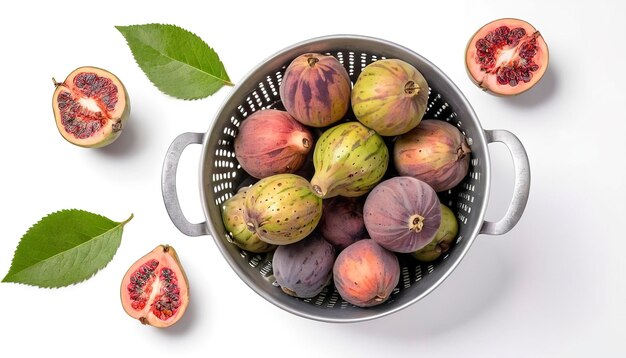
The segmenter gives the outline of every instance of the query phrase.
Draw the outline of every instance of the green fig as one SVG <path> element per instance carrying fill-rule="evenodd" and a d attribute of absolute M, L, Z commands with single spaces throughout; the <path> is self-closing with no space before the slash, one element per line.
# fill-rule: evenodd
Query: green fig
<path fill-rule="evenodd" d="M 458 222 L 451 209 L 441 203 L 441 223 L 437 232 L 433 240 L 423 248 L 412 253 L 412 256 L 421 261 L 426 262 L 430 262 L 435 260 L 448 251 L 456 237 L 458 233 Z"/>
<path fill-rule="evenodd" d="M 315 146 L 313 159 L 315 170 L 311 183 L 316 194 L 322 198 L 329 198 L 339 195 L 347 197 L 357 197 L 365 194 L 370 190 L 381 180 L 387 169 L 389 160 L 389 151 L 381 136 L 374 131 L 355 121 L 351 121 L 334 126 L 324 132 L 320 137 Z"/>
<path fill-rule="evenodd" d="M 274 250 L 276 246 L 261 240 L 258 234 L 249 230 L 244 217 L 246 193 L 249 189 L 247 186 L 238 191 L 235 195 L 225 201 L 222 207 L 222 218 L 225 228 L 229 234 L 229 241 L 244 250 L 256 253 L 266 253 Z"/>
<path fill-rule="evenodd" d="M 412 64 L 396 59 L 383 59 L 367 65 L 360 74 L 351 93 L 351 102 L 353 111 L 357 119 L 366 126 L 375 130 L 382 136 L 395 136 L 405 133 L 418 126 L 426 110 L 429 96 L 429 87 L 425 78 Z"/>
<path fill-rule="evenodd" d="M 249 189 L 246 194 L 244 215 L 246 224 L 250 231 L 257 234 L 262 241 L 275 245 L 284 245 L 296 242 L 306 237 L 315 229 L 322 215 L 322 199 L 314 194 L 310 183 L 303 177 L 293 174 L 276 174 L 260 180 Z"/>

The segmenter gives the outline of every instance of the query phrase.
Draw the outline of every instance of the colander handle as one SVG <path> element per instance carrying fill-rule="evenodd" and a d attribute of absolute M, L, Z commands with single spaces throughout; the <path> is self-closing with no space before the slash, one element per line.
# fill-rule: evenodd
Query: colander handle
<path fill-rule="evenodd" d="M 503 218 L 496 222 L 484 221 L 480 231 L 481 234 L 498 235 L 504 234 L 511 230 L 519 221 L 527 204 L 530 188 L 530 167 L 527 154 L 520 140 L 511 132 L 504 130 L 485 130 L 486 137 L 488 143 L 499 142 L 503 143 L 509 150 L 512 156 L 515 174 L 515 179 L 513 196 L 510 205 Z"/>
<path fill-rule="evenodd" d="M 161 182 L 162 192 L 166 210 L 171 220 L 178 229 L 184 234 L 188 236 L 200 236 L 209 234 L 208 227 L 206 221 L 199 223 L 192 223 L 187 220 L 182 211 L 178 198 L 176 187 L 176 176 L 178 164 L 182 153 L 187 146 L 191 144 L 202 144 L 204 133 L 183 133 L 174 139 L 167 151 L 163 165 Z"/>

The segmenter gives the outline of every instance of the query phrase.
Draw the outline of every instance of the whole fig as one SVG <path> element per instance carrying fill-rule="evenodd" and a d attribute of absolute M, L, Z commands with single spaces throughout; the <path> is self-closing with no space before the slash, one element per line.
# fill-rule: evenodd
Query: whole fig
<path fill-rule="evenodd" d="M 277 282 L 281 287 L 284 292 L 292 296 L 303 298 L 309 298 L 318 295 L 330 282 L 332 278 L 332 271 L 335 258 L 335 248 L 319 234 L 315 232 L 304 239 L 292 244 L 279 246 L 273 256 L 272 263 L 273 272 Z"/>
<path fill-rule="evenodd" d="M 416 251 L 422 248 L 432 241 L 441 223 L 441 209 L 439 200 L 435 191 L 427 183 L 411 177 L 399 176 L 384 181 L 377 185 L 367 196 L 364 206 L 364 222 L 370 237 L 382 246 L 391 251 L 402 253 L 408 253 Z"/>
<path fill-rule="evenodd" d="M 339 253 L 333 268 L 333 280 L 338 292 L 343 299 L 356 306 L 363 307 L 369 307 L 381 304 L 387 301 L 399 281 L 400 269 L 399 261 L 395 254 L 385 249 L 371 239 L 364 239 L 354 243 Z"/>
<path fill-rule="evenodd" d="M 277 247 L 259 239 L 258 233 L 251 232 L 248 228 L 244 217 L 246 193 L 249 189 L 247 186 L 239 190 L 235 195 L 225 201 L 221 208 L 222 218 L 225 228 L 228 232 L 232 243 L 244 250 L 256 253 L 263 253 L 272 251 Z"/>
<path fill-rule="evenodd" d="M 354 86 L 351 96 L 352 109 L 357 119 L 366 126 L 375 130 L 382 136 L 393 136 L 405 133 L 417 126 L 420 122 L 425 112 L 428 103 L 429 89 L 428 84 L 423 76 L 413 65 L 397 59 L 383 59 L 372 63 L 365 67 L 359 76 Z"/>
<path fill-rule="evenodd" d="M 251 187 L 246 194 L 244 217 L 249 230 L 257 234 L 261 240 L 274 245 L 283 245 L 293 243 L 303 239 L 313 231 L 319 222 L 322 212 L 322 199 L 314 194 L 310 184 L 306 179 L 294 174 L 276 174 L 260 180 Z"/>
<path fill-rule="evenodd" d="M 337 196 L 323 201 L 323 214 L 320 222 L 318 225 L 319 231 L 326 240 L 341 250 L 353 243 L 366 237 L 367 235 L 363 218 L 363 200 L 360 198 Z"/>
<path fill-rule="evenodd" d="M 351 88 L 350 78 L 346 70 L 335 57 L 316 53 L 306 53 L 295 58 L 286 69 L 279 90 L 280 98 L 286 110 L 296 119 L 302 123 L 314 127 L 325 127 L 341 119 L 346 113 L 349 107 Z"/>
<path fill-rule="evenodd" d="M 434 239 L 429 244 L 417 251 L 411 254 L 417 259 L 424 262 L 430 262 L 435 260 L 448 251 L 458 233 L 458 223 L 451 209 L 441 203 L 442 220 Z"/>
<path fill-rule="evenodd" d="M 313 138 L 311 132 L 304 126 L 284 111 L 273 109 L 265 109 L 253 113 L 243 121 L 235 138 L 234 143 L 235 156 L 243 169 L 252 176 L 260 179 L 274 174 L 293 173 L 300 169 L 305 162 L 308 153 L 313 147 Z"/>
<path fill-rule="evenodd" d="M 428 119 L 421 122 L 419 126 L 407 133 L 398 137 L 393 147 L 395 168 L 400 175 L 411 176 L 426 182 L 437 192 L 448 190 L 460 183 L 467 174 L 469 169 L 470 155 L 471 150 L 464 135 L 450 123 L 440 120 Z"/>
<path fill-rule="evenodd" d="M 328 198 L 339 195 L 350 197 L 354 197 L 363 195 L 373 188 L 381 179 L 386 172 L 389 160 L 389 151 L 381 136 L 373 130 L 367 128 L 358 122 L 352 121 L 333 126 L 322 133 L 315 146 L 313 158 L 315 173 L 311 181 L 315 193 L 322 198 Z"/>

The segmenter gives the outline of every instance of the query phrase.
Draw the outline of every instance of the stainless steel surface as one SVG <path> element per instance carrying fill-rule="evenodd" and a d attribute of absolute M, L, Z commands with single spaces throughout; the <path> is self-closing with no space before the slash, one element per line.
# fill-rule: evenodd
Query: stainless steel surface
<path fill-rule="evenodd" d="M 486 135 L 489 143 L 498 142 L 504 143 L 510 151 L 513 161 L 515 173 L 515 181 L 512 199 L 508 209 L 501 220 L 494 222 L 484 221 L 480 232 L 481 234 L 498 235 L 505 234 L 513 228 L 520 219 L 522 215 L 528 200 L 530 188 L 530 166 L 527 154 L 521 142 L 515 135 L 508 131 L 504 130 L 485 130 Z"/>
<path fill-rule="evenodd" d="M 204 214 L 216 245 L 232 268 L 251 289 L 271 303 L 287 311 L 305 318 L 328 322 L 355 322 L 378 318 L 401 310 L 423 298 L 440 284 L 457 267 L 479 233 L 501 234 L 511 229 L 521 217 L 529 191 L 529 173 L 528 160 L 521 144 L 515 137 L 504 131 L 484 131 L 472 108 L 463 95 L 450 79 L 429 61 L 407 48 L 381 39 L 350 35 L 337 35 L 311 39 L 286 48 L 265 60 L 240 81 L 222 105 L 204 139 L 198 134 L 185 134 L 175 140 L 166 157 L 162 180 L 165 204 L 175 225 L 186 235 L 196 236 L 207 232 L 196 224 L 191 224 L 183 217 L 175 192 L 175 180 L 176 164 L 184 147 L 189 144 L 203 142 L 199 178 Z M 412 64 L 422 72 L 430 86 L 429 106 L 424 118 L 434 118 L 450 122 L 466 135 L 472 149 L 469 174 L 456 188 L 439 194 L 440 201 L 453 210 L 459 222 L 459 233 L 454 248 L 433 264 L 421 264 L 408 255 L 399 255 L 401 266 L 400 282 L 386 303 L 366 309 L 354 307 L 343 300 L 331 285 L 316 297 L 309 299 L 299 299 L 286 295 L 275 285 L 271 267 L 271 255 L 258 255 L 242 251 L 228 241 L 228 237 L 221 220 L 220 205 L 242 185 L 249 183 L 249 177 L 239 166 L 234 155 L 233 142 L 242 121 L 254 111 L 269 108 L 281 108 L 278 90 L 285 68 L 294 58 L 305 52 L 317 52 L 330 54 L 336 57 L 344 64 L 353 82 L 367 64 L 382 58 L 398 58 Z M 490 186 L 490 166 L 488 144 L 494 141 L 503 141 L 513 154 L 516 171 L 515 194 L 511 206 L 501 221 L 489 224 L 484 221 Z"/>
<path fill-rule="evenodd" d="M 184 234 L 190 236 L 200 236 L 209 234 L 208 226 L 206 221 L 199 223 L 192 223 L 187 220 L 182 211 L 178 198 L 176 187 L 176 175 L 179 161 L 182 153 L 187 146 L 191 144 L 201 144 L 205 135 L 201 133 L 183 133 L 174 139 L 167 151 L 163 166 L 161 182 L 162 192 L 166 210 L 175 226 Z"/>

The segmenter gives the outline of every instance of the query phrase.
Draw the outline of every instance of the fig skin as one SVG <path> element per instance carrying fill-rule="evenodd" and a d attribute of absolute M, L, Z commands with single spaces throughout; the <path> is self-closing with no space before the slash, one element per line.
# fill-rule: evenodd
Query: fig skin
<path fill-rule="evenodd" d="M 485 91 L 493 95 L 500 96 L 513 96 L 518 95 L 527 91 L 536 85 L 541 79 L 547 70 L 549 62 L 549 52 L 548 47 L 541 33 L 534 28 L 531 24 L 523 20 L 514 18 L 501 18 L 493 21 L 484 25 L 478 30 L 474 34 L 467 43 L 465 54 L 465 60 L 466 70 L 472 82 Z M 513 46 L 508 45 L 495 51 L 497 60 L 498 55 L 504 52 L 512 53 L 512 56 L 508 54 L 502 58 L 506 58 L 503 62 L 520 59 L 518 45 L 528 41 L 534 41 L 536 49 L 532 61 L 538 66 L 537 70 L 531 72 L 532 77 L 529 82 L 519 81 L 515 87 L 508 84 L 499 84 L 496 76 L 493 72 L 487 73 L 478 59 L 478 51 L 476 45 L 479 40 L 485 38 L 491 32 L 502 26 L 508 27 L 509 29 L 518 28 L 524 29 L 525 33 L 525 37 L 517 44 Z"/>
<path fill-rule="evenodd" d="M 114 74 L 104 69 L 92 66 L 82 66 L 71 72 L 62 83 L 53 79 L 55 87 L 52 102 L 53 111 L 57 128 L 64 139 L 70 143 L 85 148 L 101 148 L 114 142 L 121 134 L 129 118 L 131 108 L 129 94 L 121 80 Z M 81 138 L 66 128 L 67 124 L 62 108 L 67 108 L 77 103 L 82 106 L 82 102 L 91 102 L 91 106 L 96 107 L 100 110 L 88 109 L 96 114 L 103 124 L 90 136 Z M 99 97 L 98 89 L 84 89 L 75 83 L 75 79 L 86 74 L 91 75 L 108 80 L 117 92 L 117 98 L 114 106 L 108 105 Z M 86 121 L 70 116 L 75 123 Z"/>
<path fill-rule="evenodd" d="M 348 110 L 350 103 L 351 83 L 348 73 L 341 63 L 333 56 L 314 53 L 305 53 L 294 59 L 286 69 L 279 89 L 279 93 L 282 103 L 287 111 L 297 120 L 303 124 L 314 127 L 325 127 L 342 119 Z"/>
<path fill-rule="evenodd" d="M 310 183 L 306 179 L 294 174 L 277 174 L 260 180 L 251 187 L 246 194 L 244 217 L 247 226 L 250 231 L 257 234 L 261 240 L 274 245 L 284 245 L 300 241 L 310 234 L 316 227 L 322 215 L 322 199 L 315 195 Z"/>
<path fill-rule="evenodd" d="M 364 201 L 362 198 L 349 198 L 341 196 L 336 196 L 323 202 L 323 213 L 322 218 L 318 226 L 319 231 L 326 240 L 335 246 L 338 250 L 342 250 L 353 243 L 368 236 L 363 219 L 363 207 Z"/>
<path fill-rule="evenodd" d="M 441 209 L 442 217 L 441 224 L 433 240 L 428 245 L 417 251 L 410 254 L 421 262 L 431 262 L 436 260 L 444 253 L 448 252 L 458 234 L 459 227 L 458 226 L 458 222 L 454 214 L 450 208 L 442 204 L 441 205 Z"/>
<path fill-rule="evenodd" d="M 283 291 L 289 295 L 302 298 L 310 298 L 317 295 L 331 282 L 333 265 L 335 260 L 335 248 L 328 242 L 318 232 L 314 232 L 304 239 L 292 244 L 279 246 L 273 256 L 272 261 L 273 272 L 277 282 Z"/>
<path fill-rule="evenodd" d="M 172 326 L 182 318 L 189 304 L 189 286 L 187 277 L 176 252 L 172 246 L 166 245 L 160 245 L 135 262 L 127 271 L 122 281 L 120 293 L 121 297 L 122 305 L 127 314 L 133 318 L 138 319 L 142 324 L 149 325 L 159 328 L 164 328 Z M 159 318 L 153 311 L 153 301 L 159 294 L 160 290 L 165 286 L 162 277 L 155 274 L 164 268 L 169 268 L 173 273 L 172 277 L 176 280 L 175 285 L 175 289 L 168 291 L 174 293 L 176 297 L 172 303 L 179 305 L 168 313 L 172 315 L 166 319 Z M 149 295 L 151 291 L 142 290 L 144 294 L 148 296 L 144 302 L 144 307 L 133 307 L 133 303 L 138 301 L 131 299 L 130 287 L 136 279 L 135 275 L 141 268 L 146 266 L 149 262 L 156 262 L 154 269 L 150 270 L 156 275 L 147 280 L 147 285 L 154 284 L 151 289 L 153 293 L 156 291 L 157 295 L 153 297 Z M 150 276 L 149 272 L 142 275 Z"/>
<path fill-rule="evenodd" d="M 233 196 L 225 201 L 222 207 L 222 219 L 226 229 L 229 234 L 231 242 L 240 248 L 247 251 L 255 253 L 265 253 L 270 252 L 276 249 L 276 245 L 272 245 L 261 240 L 256 232 L 254 233 L 248 229 L 245 219 L 245 204 L 246 194 L 250 187 L 243 187 Z"/>
<path fill-rule="evenodd" d="M 339 294 L 346 301 L 358 307 L 372 307 L 383 303 L 388 300 L 399 281 L 400 269 L 399 261 L 396 255 L 384 248 L 371 239 L 364 239 L 354 243 L 339 253 L 333 267 L 333 280 Z"/>
<path fill-rule="evenodd" d="M 388 250 L 399 253 L 409 253 L 419 250 L 432 241 L 441 223 L 441 209 L 439 200 L 435 191 L 426 183 L 413 177 L 399 176 L 384 181 L 379 184 L 368 194 L 364 206 L 364 222 L 370 237 L 379 244 Z"/>
<path fill-rule="evenodd" d="M 316 172 L 311 180 L 315 193 L 322 198 L 326 199 L 339 195 L 347 197 L 356 197 L 364 195 L 376 185 L 382 178 L 387 170 L 389 159 L 389 151 L 382 137 L 373 130 L 356 121 L 350 121 L 332 127 L 323 132 L 317 141 L 314 151 L 313 160 Z"/>
<path fill-rule="evenodd" d="M 419 124 L 425 112 L 428 103 L 429 87 L 425 78 L 413 65 L 398 59 L 383 59 L 372 63 L 365 67 L 359 76 L 354 86 L 351 97 L 352 109 L 357 119 L 367 127 L 373 129 L 382 136 L 395 136 L 408 132 Z"/>
<path fill-rule="evenodd" d="M 253 113 L 242 122 L 234 142 L 234 149 L 237 160 L 244 170 L 253 177 L 261 179 L 275 174 L 288 173 L 293 173 L 299 170 L 306 161 L 307 155 L 314 146 L 312 134 L 309 130 L 285 111 L 273 109 L 265 109 Z"/>
<path fill-rule="evenodd" d="M 403 176 L 411 176 L 426 182 L 437 192 L 448 190 L 459 184 L 467 175 L 469 168 L 471 150 L 464 135 L 455 127 L 449 123 L 441 120 L 428 119 L 421 122 L 419 126 L 407 133 L 398 137 L 394 144 L 393 155 L 395 167 L 399 174 Z"/>

